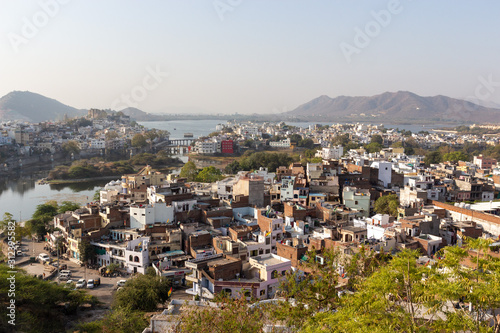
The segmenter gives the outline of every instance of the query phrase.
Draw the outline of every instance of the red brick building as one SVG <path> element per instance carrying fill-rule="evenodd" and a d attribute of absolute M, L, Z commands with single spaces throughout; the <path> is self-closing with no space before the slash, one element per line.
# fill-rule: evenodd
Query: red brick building
<path fill-rule="evenodd" d="M 234 152 L 233 147 L 233 140 L 225 140 L 221 141 L 221 152 L 224 153 L 231 154 Z"/>

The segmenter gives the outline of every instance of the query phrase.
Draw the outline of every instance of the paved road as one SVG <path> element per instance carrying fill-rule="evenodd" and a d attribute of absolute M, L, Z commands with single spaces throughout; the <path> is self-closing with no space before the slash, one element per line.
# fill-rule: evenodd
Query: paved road
<path fill-rule="evenodd" d="M 92 289 L 87 289 L 91 295 L 95 296 L 102 302 L 104 307 L 108 307 L 111 305 L 114 292 L 116 292 L 116 284 L 119 280 L 131 278 L 130 276 L 124 277 L 100 277 L 97 270 L 87 269 L 69 260 L 60 259 L 60 264 L 66 264 L 71 272 L 71 279 L 75 282 L 82 278 L 86 280 L 98 277 L 101 279 L 101 285 Z M 22 249 L 25 255 L 19 260 L 29 260 L 29 257 L 36 257 L 41 253 L 49 253 L 44 250 L 45 242 L 34 242 L 22 239 Z M 190 288 L 186 287 L 181 287 L 173 291 L 171 298 L 183 300 L 192 300 L 193 296 L 184 291 Z M 37 262 L 30 265 L 22 266 L 30 274 L 43 274 L 44 270 L 44 266 Z M 58 282 L 57 273 L 53 280 Z M 61 283 L 66 283 L 66 281 L 61 281 Z"/>
<path fill-rule="evenodd" d="M 99 277 L 101 280 L 101 284 L 93 289 L 87 289 L 90 294 L 97 297 L 102 302 L 104 307 L 109 307 L 111 304 L 113 295 L 116 290 L 116 283 L 122 279 L 127 279 L 130 277 L 101 277 L 99 275 L 98 270 L 87 269 L 69 260 L 61 259 L 60 257 L 60 264 L 66 264 L 71 272 L 71 279 L 75 282 L 81 279 L 87 280 Z M 25 261 L 29 260 L 29 257 L 36 257 L 41 253 L 49 253 L 44 250 L 45 242 L 34 242 L 22 239 L 22 249 L 24 253 L 24 257 L 18 259 L 18 261 Z M 48 273 L 47 269 L 40 263 L 37 262 L 30 265 L 22 266 L 29 274 L 38 274 Z M 53 280 L 59 282 L 56 274 Z M 62 285 L 67 281 L 61 281 Z"/>

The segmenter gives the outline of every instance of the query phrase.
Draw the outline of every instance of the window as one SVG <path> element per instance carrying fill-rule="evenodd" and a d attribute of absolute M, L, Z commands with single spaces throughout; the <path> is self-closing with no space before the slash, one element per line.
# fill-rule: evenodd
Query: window
<path fill-rule="evenodd" d="M 286 270 L 284 270 L 281 272 L 283 277 L 284 276 L 286 275 Z"/>
<path fill-rule="evenodd" d="M 139 262 L 139 257 L 137 256 L 134 257 L 134 262 Z"/>
<path fill-rule="evenodd" d="M 273 270 L 271 274 L 271 278 L 274 279 L 278 278 L 278 272 L 277 270 Z"/>
<path fill-rule="evenodd" d="M 265 290 L 263 289 L 264 290 L 260 290 L 260 296 L 264 296 L 265 294 Z"/>
<path fill-rule="evenodd" d="M 131 254 L 129 257 L 129 261 L 133 261 L 133 258 Z"/>

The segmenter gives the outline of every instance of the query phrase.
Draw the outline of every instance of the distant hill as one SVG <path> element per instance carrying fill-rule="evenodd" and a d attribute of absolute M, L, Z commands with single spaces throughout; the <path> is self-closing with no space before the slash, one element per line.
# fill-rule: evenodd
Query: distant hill
<path fill-rule="evenodd" d="M 139 109 L 131 107 L 130 107 L 120 110 L 120 111 L 131 118 L 132 119 L 138 121 L 153 121 L 164 120 L 168 120 L 167 116 L 163 115 L 158 115 L 150 114 Z"/>
<path fill-rule="evenodd" d="M 355 97 L 341 96 L 333 98 L 323 95 L 299 106 L 295 109 L 282 114 L 285 118 L 307 119 L 311 121 L 335 121 L 339 120 L 364 121 L 368 120 L 381 121 L 405 121 L 444 122 L 472 122 L 476 123 L 489 122 L 500 122 L 500 109 L 481 106 L 470 102 L 440 95 L 431 97 L 423 97 L 410 92 L 400 91 L 398 92 L 387 92 L 369 97 Z"/>
<path fill-rule="evenodd" d="M 21 120 L 35 122 L 61 120 L 63 119 L 65 114 L 69 117 L 81 116 L 86 114 L 87 110 L 80 110 L 61 103 L 56 100 L 34 93 L 26 91 L 14 91 L 0 98 L 0 121 L 11 120 Z"/>

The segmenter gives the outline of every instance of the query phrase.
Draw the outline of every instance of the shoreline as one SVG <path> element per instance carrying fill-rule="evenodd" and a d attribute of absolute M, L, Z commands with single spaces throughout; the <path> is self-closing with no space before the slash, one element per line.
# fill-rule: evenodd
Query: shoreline
<path fill-rule="evenodd" d="M 116 175 L 112 176 L 109 176 L 95 177 L 79 179 L 62 179 L 46 180 L 45 183 L 48 184 L 64 184 L 79 183 L 92 181 L 101 180 L 106 180 L 108 179 L 113 180 L 117 178 L 121 178 L 122 175 Z"/>

